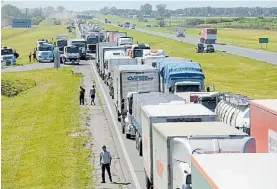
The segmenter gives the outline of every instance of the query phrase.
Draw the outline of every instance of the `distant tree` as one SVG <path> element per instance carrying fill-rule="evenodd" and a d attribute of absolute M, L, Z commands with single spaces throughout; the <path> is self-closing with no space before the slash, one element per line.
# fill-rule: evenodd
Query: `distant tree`
<path fill-rule="evenodd" d="M 1 7 L 1 15 L 3 20 L 3 18 L 6 19 L 18 18 L 22 17 L 22 14 L 20 10 L 15 6 L 8 4 Z"/>
<path fill-rule="evenodd" d="M 55 12 L 55 8 L 51 6 L 47 6 L 49 7 L 45 7 L 43 10 L 44 15 L 47 17 L 54 13 Z"/>
<path fill-rule="evenodd" d="M 63 6 L 59 6 L 56 8 L 59 12 L 63 12 L 65 9 Z"/>
<path fill-rule="evenodd" d="M 166 10 L 166 5 L 164 4 L 159 4 L 155 6 L 157 7 L 156 8 L 159 16 L 163 16 L 161 17 L 165 16 Z"/>
<path fill-rule="evenodd" d="M 118 11 L 116 7 L 112 7 L 109 9 L 109 13 L 113 15 L 117 15 L 118 13 Z"/>
<path fill-rule="evenodd" d="M 32 10 L 32 15 L 31 13 L 32 17 L 36 17 L 43 18 L 44 16 L 43 17 L 43 12 L 41 8 L 36 8 Z"/>
<path fill-rule="evenodd" d="M 140 10 L 143 15 L 152 15 L 152 5 L 151 5 L 147 3 L 148 4 L 141 5 Z"/>

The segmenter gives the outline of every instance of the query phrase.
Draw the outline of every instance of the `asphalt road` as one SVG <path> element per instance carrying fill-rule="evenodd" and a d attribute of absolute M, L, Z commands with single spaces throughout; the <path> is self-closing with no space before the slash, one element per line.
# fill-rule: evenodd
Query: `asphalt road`
<path fill-rule="evenodd" d="M 214 46 L 216 50 L 218 50 L 226 52 L 232 54 L 257 60 L 267 62 L 273 64 L 277 64 L 277 53 L 261 50 L 259 50 L 247 48 L 231 45 L 225 44 L 215 44 Z M 136 28 L 136 31 L 138 31 L 151 34 L 168 38 L 173 39 L 178 41 L 182 41 L 191 44 L 196 45 L 200 42 L 197 39 L 189 37 L 181 38 L 177 37 L 174 35 L 160 32 L 152 31 L 147 30 L 139 28 Z"/>
<path fill-rule="evenodd" d="M 34 70 L 40 69 L 53 68 L 54 68 L 54 63 L 33 63 L 35 64 L 30 64 L 22 66 L 16 66 L 8 68 L 1 69 L 2 74 L 3 73 L 8 72 L 18 72 Z M 71 65 L 66 65 L 60 64 L 60 67 L 66 67 Z"/>
<path fill-rule="evenodd" d="M 96 84 L 96 89 L 100 94 L 105 113 L 108 120 L 113 137 L 117 139 L 116 143 L 117 147 L 121 152 L 119 154 L 120 158 L 125 160 L 122 167 L 124 174 L 128 177 L 126 180 L 131 183 L 128 188 L 145 189 L 145 176 L 143 163 L 143 159 L 139 155 L 136 149 L 134 140 L 126 139 L 125 135 L 121 134 L 120 129 L 121 127 L 120 122 L 117 121 L 117 116 L 115 108 L 113 104 L 113 101 L 108 92 L 108 88 L 103 82 L 96 71 L 95 62 L 94 60 L 90 60 L 92 67 L 92 72 L 94 76 Z"/>
<path fill-rule="evenodd" d="M 216 50 L 217 50 L 235 55 L 249 58 L 265 62 L 272 64 L 277 64 L 277 53 L 261 50 L 252 49 L 248 48 L 241 47 L 233 45 L 223 44 L 215 44 L 214 46 Z M 199 40 L 191 37 L 187 37 L 183 38 L 177 37 L 175 35 L 171 34 L 154 31 L 152 31 L 140 28 L 136 28 L 135 31 L 137 31 L 147 33 L 154 35 L 163 37 L 171 39 L 178 41 L 180 41 L 194 45 L 197 45 L 199 42 Z M 119 26 L 112 24 L 111 24 L 109 24 L 117 27 Z"/>

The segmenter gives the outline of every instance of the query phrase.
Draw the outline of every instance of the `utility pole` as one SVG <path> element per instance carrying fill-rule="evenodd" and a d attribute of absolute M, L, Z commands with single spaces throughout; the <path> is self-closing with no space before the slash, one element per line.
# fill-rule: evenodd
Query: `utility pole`
<path fill-rule="evenodd" d="M 28 8 L 26 8 L 26 20 L 28 17 Z"/>

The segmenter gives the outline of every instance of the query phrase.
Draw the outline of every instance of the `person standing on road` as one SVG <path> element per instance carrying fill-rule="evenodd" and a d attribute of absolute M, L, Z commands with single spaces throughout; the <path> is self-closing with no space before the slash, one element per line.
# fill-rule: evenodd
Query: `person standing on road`
<path fill-rule="evenodd" d="M 34 62 L 37 61 L 36 53 L 36 49 L 34 49 L 33 56 L 33 60 Z"/>
<path fill-rule="evenodd" d="M 31 62 L 32 54 L 32 52 L 30 52 L 29 57 L 29 62 Z"/>
<path fill-rule="evenodd" d="M 92 102 L 95 106 L 94 98 L 95 100 L 96 89 L 95 91 L 95 87 L 93 84 L 92 89 L 90 89 L 91 105 L 92 105 Z"/>
<path fill-rule="evenodd" d="M 80 105 L 84 105 L 85 91 L 85 90 L 81 85 L 80 87 L 80 96 L 79 94 Z"/>
<path fill-rule="evenodd" d="M 103 150 L 100 154 L 100 163 L 102 170 L 102 183 L 105 183 L 105 169 L 107 170 L 110 180 L 111 183 L 112 181 L 112 179 L 110 170 L 111 162 L 112 158 L 110 153 L 111 152 L 107 151 L 106 146 L 103 146 L 102 149 Z"/>

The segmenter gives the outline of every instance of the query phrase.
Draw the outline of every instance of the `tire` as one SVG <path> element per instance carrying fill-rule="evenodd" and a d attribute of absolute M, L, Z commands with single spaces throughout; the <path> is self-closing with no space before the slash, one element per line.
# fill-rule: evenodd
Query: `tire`
<path fill-rule="evenodd" d="M 129 139 L 131 138 L 131 135 L 130 134 L 126 134 L 126 138 Z"/>
<path fill-rule="evenodd" d="M 148 177 L 146 176 L 145 176 L 145 180 L 146 184 L 145 182 L 146 186 L 146 189 L 151 189 L 151 184 Z M 146 171 L 144 172 L 146 173 Z M 144 174 L 146 175 L 148 174 Z"/>
<path fill-rule="evenodd" d="M 138 141 L 138 144 L 139 156 L 143 157 L 141 156 L 143 156 L 142 147 L 142 141 L 141 136 Z"/>

